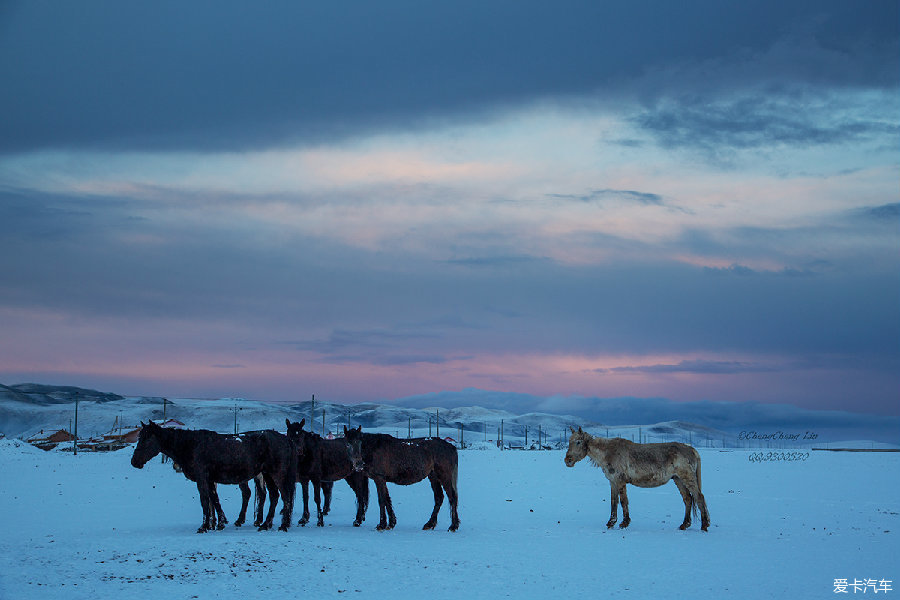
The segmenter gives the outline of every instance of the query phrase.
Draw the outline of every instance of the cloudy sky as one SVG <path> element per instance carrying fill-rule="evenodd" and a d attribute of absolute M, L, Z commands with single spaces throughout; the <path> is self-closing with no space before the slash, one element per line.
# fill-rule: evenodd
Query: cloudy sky
<path fill-rule="evenodd" d="M 378 400 L 468 388 L 546 396 L 780 403 L 813 408 L 900 415 L 900 14 L 895 0 L 722 2 L 477 1 L 215 2 L 35 2 L 0 2 L 0 381 L 80 385 L 127 394 L 246 397 L 259 400 Z"/>

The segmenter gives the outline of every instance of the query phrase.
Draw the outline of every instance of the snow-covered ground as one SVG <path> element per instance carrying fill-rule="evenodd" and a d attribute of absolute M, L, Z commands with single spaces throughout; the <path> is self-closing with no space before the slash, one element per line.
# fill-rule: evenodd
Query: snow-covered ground
<path fill-rule="evenodd" d="M 399 523 L 394 531 L 376 533 L 377 503 L 373 484 L 367 522 L 353 529 L 354 499 L 347 485 L 338 482 L 326 528 L 294 527 L 288 532 L 258 532 L 252 527 L 196 535 L 202 517 L 195 485 L 156 458 L 141 471 L 130 467 L 131 450 L 103 454 L 45 452 L 10 439 L 0 441 L 0 531 L 0 598 L 303 598 L 559 598 L 586 593 L 606 597 L 661 598 L 834 598 L 835 579 L 890 581 L 891 594 L 900 594 L 900 537 L 900 454 L 811 452 L 808 459 L 789 462 L 751 461 L 760 451 L 701 449 L 703 486 L 713 522 L 708 533 L 677 530 L 684 509 L 674 483 L 658 489 L 629 488 L 632 523 L 628 530 L 606 530 L 610 492 L 601 472 L 585 461 L 566 469 L 561 451 L 536 452 L 484 450 L 460 451 L 460 531 L 450 534 L 448 508 L 443 506 L 436 532 L 420 531 L 431 510 L 432 496 L 428 482 L 406 487 L 390 486 Z M 237 516 L 241 497 L 236 486 L 220 486 L 220 498 L 231 521 Z"/>

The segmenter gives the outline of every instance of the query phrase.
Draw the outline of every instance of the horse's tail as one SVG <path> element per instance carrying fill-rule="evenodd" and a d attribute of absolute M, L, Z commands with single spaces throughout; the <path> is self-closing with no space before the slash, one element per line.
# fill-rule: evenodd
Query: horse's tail
<path fill-rule="evenodd" d="M 457 481 L 458 479 L 458 461 L 454 461 L 451 474 L 451 480 L 454 491 L 458 491 Z"/>
<path fill-rule="evenodd" d="M 701 462 L 699 454 L 696 449 L 692 449 L 696 460 L 696 466 L 695 473 L 697 485 L 697 491 L 698 495 L 702 495 L 701 470 Z M 694 518 L 698 518 L 699 514 L 698 499 L 692 492 L 691 497 L 691 508 Z"/>

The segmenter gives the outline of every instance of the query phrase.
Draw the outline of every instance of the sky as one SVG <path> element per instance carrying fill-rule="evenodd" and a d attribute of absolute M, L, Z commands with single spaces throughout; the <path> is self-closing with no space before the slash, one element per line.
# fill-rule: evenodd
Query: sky
<path fill-rule="evenodd" d="M 0 381 L 78 385 L 129 395 L 228 397 L 291 402 L 317 397 L 336 402 L 379 401 L 468 388 L 552 398 L 651 398 L 682 402 L 747 402 L 900 416 L 900 18 L 897 1 L 628 2 L 565 1 L 265 3 L 164 1 L 146 5 L 112 1 L 0 2 Z"/>

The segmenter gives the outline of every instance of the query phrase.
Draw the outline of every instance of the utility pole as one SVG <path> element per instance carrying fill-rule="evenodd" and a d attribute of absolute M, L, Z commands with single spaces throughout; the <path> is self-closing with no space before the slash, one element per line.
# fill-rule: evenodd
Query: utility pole
<path fill-rule="evenodd" d="M 164 405 L 163 416 L 163 421 L 165 424 L 166 419 L 166 415 L 167 399 L 165 398 L 163 398 Z"/>
<path fill-rule="evenodd" d="M 436 432 L 436 437 L 440 438 L 439 427 L 439 409 L 436 409 L 436 418 L 435 422 Z"/>
<path fill-rule="evenodd" d="M 527 449 L 528 441 L 528 427 L 526 424 L 525 429 L 525 435 L 524 448 Z"/>
<path fill-rule="evenodd" d="M 78 417 L 78 413 L 79 395 L 77 392 L 75 395 L 75 413 L 74 420 L 73 443 L 73 455 L 77 455 L 77 442 L 78 434 L 77 436 Z"/>
<path fill-rule="evenodd" d="M 540 423 L 539 426 L 539 432 L 538 449 L 541 450 L 542 448 L 542 429 Z"/>
<path fill-rule="evenodd" d="M 500 444 L 501 452 L 504 448 L 503 447 L 504 441 L 503 436 L 504 438 L 504 419 L 501 419 L 500 436 Z"/>
<path fill-rule="evenodd" d="M 310 429 L 312 432 L 313 424 L 315 421 L 315 414 L 314 410 L 315 404 L 315 396 L 313 393 L 311 401 L 310 414 Z"/>
<path fill-rule="evenodd" d="M 412 438 L 411 437 L 411 417 L 408 417 L 408 439 Z"/>
<path fill-rule="evenodd" d="M 325 429 L 326 411 L 323 407 L 322 412 L 322 436 L 324 439 L 325 435 Z"/>

